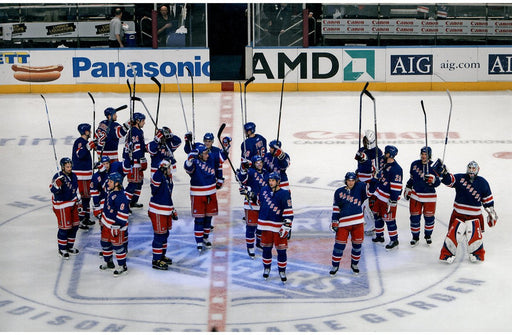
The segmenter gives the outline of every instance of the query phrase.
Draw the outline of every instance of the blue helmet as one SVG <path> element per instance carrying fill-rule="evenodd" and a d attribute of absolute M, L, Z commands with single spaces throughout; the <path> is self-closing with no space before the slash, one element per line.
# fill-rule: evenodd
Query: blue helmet
<path fill-rule="evenodd" d="M 104 110 L 105 117 L 107 117 L 108 119 L 108 117 L 113 115 L 117 113 L 116 109 L 112 108 L 113 107 L 109 107 Z"/>
<path fill-rule="evenodd" d="M 271 172 L 268 177 L 268 179 L 273 179 L 277 181 L 279 183 L 281 180 L 281 176 L 279 172 Z"/>
<path fill-rule="evenodd" d="M 61 169 L 65 169 L 64 168 L 67 163 L 70 163 L 72 166 L 72 160 L 68 157 L 63 157 L 62 159 L 61 157 L 60 163 Z"/>
<path fill-rule="evenodd" d="M 398 153 L 398 149 L 394 146 L 391 145 L 387 145 L 385 148 L 384 154 L 389 154 L 390 159 L 391 158 L 394 158 Z"/>
<path fill-rule="evenodd" d="M 80 135 L 84 135 L 86 131 L 91 131 L 91 125 L 87 123 L 81 123 L 83 124 L 79 124 L 77 128 L 80 134 Z"/>
<path fill-rule="evenodd" d="M 432 155 L 432 151 L 431 147 L 427 146 L 423 146 L 425 147 L 422 147 L 420 151 L 420 156 L 422 153 L 426 153 L 429 160 L 430 158 L 431 160 Z"/>
<path fill-rule="evenodd" d="M 347 172 L 345 176 L 345 181 L 350 180 L 356 180 L 357 178 L 357 177 L 356 173 L 352 172 Z"/>
<path fill-rule="evenodd" d="M 263 158 L 259 155 L 254 155 L 251 159 L 251 160 L 253 164 L 253 165 L 258 161 L 263 161 Z"/>
<path fill-rule="evenodd" d="M 133 119 L 134 121 L 138 121 L 145 120 L 146 119 L 145 115 L 139 112 L 135 112 L 134 114 L 133 112 Z"/>
<path fill-rule="evenodd" d="M 112 172 L 114 173 L 109 174 L 108 179 L 113 181 L 115 183 L 113 184 L 117 183 L 122 184 L 123 177 L 122 177 L 120 173 L 116 172 Z"/>
<path fill-rule="evenodd" d="M 250 132 L 255 133 L 256 127 L 255 123 L 251 122 L 249 122 L 245 124 L 244 127 L 245 132 L 247 132 L 252 131 Z"/>
<path fill-rule="evenodd" d="M 100 163 L 103 163 L 110 162 L 110 158 L 107 156 L 102 156 L 100 160 Z"/>
<path fill-rule="evenodd" d="M 278 140 L 273 140 L 269 143 L 269 147 L 275 148 L 274 147 L 276 146 L 280 148 L 282 147 L 282 142 Z"/>
<path fill-rule="evenodd" d="M 196 143 L 195 145 L 195 149 L 198 153 L 200 155 L 204 152 L 209 150 L 204 144 L 200 143 Z"/>
<path fill-rule="evenodd" d="M 206 132 L 203 138 L 203 141 L 208 141 L 206 140 L 213 141 L 214 141 L 214 137 L 213 133 L 209 132 L 207 134 Z"/>

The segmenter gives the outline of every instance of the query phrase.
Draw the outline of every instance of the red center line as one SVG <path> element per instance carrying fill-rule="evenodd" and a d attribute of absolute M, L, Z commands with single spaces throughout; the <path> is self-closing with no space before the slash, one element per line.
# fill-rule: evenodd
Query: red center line
<path fill-rule="evenodd" d="M 231 195 L 231 182 L 232 174 L 231 169 L 226 168 L 223 170 L 225 179 L 223 188 L 217 191 L 217 197 L 219 205 L 219 215 L 213 219 L 213 223 L 215 228 L 213 232 L 213 243 L 210 273 L 209 307 L 208 320 L 208 331 L 225 331 L 228 299 L 229 269 L 230 234 L 231 230 L 231 205 L 230 201 Z M 220 115 L 220 124 L 227 123 L 222 135 L 232 137 L 233 111 L 233 106 L 234 92 L 222 92 L 221 98 Z"/>

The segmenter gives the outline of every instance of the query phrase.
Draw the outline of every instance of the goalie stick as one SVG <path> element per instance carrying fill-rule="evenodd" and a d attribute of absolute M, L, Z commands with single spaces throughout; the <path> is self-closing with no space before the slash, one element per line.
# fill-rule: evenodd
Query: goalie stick
<path fill-rule="evenodd" d="M 367 90 L 363 90 L 364 94 L 366 95 L 372 100 L 374 109 L 374 122 L 375 142 L 375 162 L 376 172 L 379 172 L 380 168 L 379 166 L 378 151 L 378 143 L 377 141 L 378 137 L 377 128 L 376 109 L 376 101 L 372 94 Z"/>
<path fill-rule="evenodd" d="M 61 171 L 60 170 L 57 158 L 54 140 L 49 114 L 47 104 L 45 97 L 41 94 L 41 96 L 44 101 L 46 113 L 48 121 L 49 131 L 50 131 L 51 141 L 53 149 L 54 157 L 57 169 L 57 171 Z"/>
<path fill-rule="evenodd" d="M 367 81 L 363 89 L 360 94 L 359 103 L 359 141 L 357 150 L 359 150 L 361 147 L 361 140 L 362 122 L 362 101 L 365 90 L 366 91 L 369 84 Z"/>

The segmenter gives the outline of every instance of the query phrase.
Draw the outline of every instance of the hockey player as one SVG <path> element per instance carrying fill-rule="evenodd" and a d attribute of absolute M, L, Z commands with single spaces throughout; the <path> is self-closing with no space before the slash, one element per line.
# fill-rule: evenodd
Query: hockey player
<path fill-rule="evenodd" d="M 259 245 L 261 237 L 261 231 L 257 232 L 257 228 L 259 212 L 259 205 L 254 200 L 254 195 L 259 194 L 261 188 L 267 186 L 268 175 L 269 175 L 268 171 L 263 168 L 263 161 L 261 156 L 257 155 L 252 157 L 252 166 L 243 165 L 237 174 L 239 180 L 243 186 L 240 189 L 240 194 L 245 196 L 244 205 L 246 229 L 246 233 L 245 235 L 247 251 L 250 258 L 255 258 L 255 242 Z"/>
<path fill-rule="evenodd" d="M 72 162 L 70 158 L 65 157 L 60 160 L 61 170 L 53 176 L 50 186 L 50 190 L 52 193 L 52 200 L 53 210 L 57 218 L 58 224 L 58 232 L 57 236 L 58 244 L 58 253 L 61 258 L 68 260 L 70 254 L 75 255 L 79 253 L 78 249 L 74 248 L 74 245 L 79 224 L 79 213 L 81 206 L 78 196 L 78 183 L 76 175 L 72 171 Z"/>
<path fill-rule="evenodd" d="M 352 249 L 351 254 L 351 268 L 355 275 L 359 273 L 358 265 L 361 255 L 362 244 L 364 239 L 364 217 L 362 207 L 363 202 L 367 199 L 367 184 L 357 180 L 357 175 L 353 172 L 347 172 L 345 176 L 345 186 L 337 189 L 334 194 L 332 217 L 331 218 L 331 229 L 335 234 L 335 241 L 332 254 L 332 267 L 329 274 L 333 276 L 337 273 L 343 253 L 348 241 L 348 236 L 351 236 Z"/>
<path fill-rule="evenodd" d="M 190 188 L 192 217 L 194 217 L 194 232 L 198 252 L 203 253 L 203 247 L 211 249 L 212 245 L 208 238 L 210 234 L 212 225 L 212 217 L 218 215 L 218 206 L 216 194 L 218 163 L 209 155 L 209 151 L 202 143 L 196 143 L 193 151 L 189 153 L 188 157 L 184 165 L 185 171 L 190 175 Z"/>
<path fill-rule="evenodd" d="M 286 172 L 287 169 L 290 165 L 290 158 L 288 154 L 281 149 L 282 145 L 281 141 L 274 140 L 269 143 L 269 150 L 263 158 L 264 167 L 269 173 L 274 172 L 280 173 L 281 177 L 280 189 L 290 190 L 288 178 Z"/>
<path fill-rule="evenodd" d="M 370 130 L 366 130 L 363 139 L 363 146 L 358 151 L 355 156 L 355 158 L 358 162 L 356 172 L 359 180 L 368 183 L 371 181 L 373 173 L 377 170 L 384 164 L 380 148 L 376 148 L 376 137 L 374 131 Z M 375 230 L 375 224 L 373 214 L 371 210 L 375 201 L 375 196 L 370 196 L 363 204 L 363 209 L 365 224 L 365 235 L 372 235 Z"/>
<path fill-rule="evenodd" d="M 409 200 L 410 222 L 410 226 L 412 237 L 410 244 L 413 247 L 418 245 L 421 228 L 420 220 L 423 213 L 425 223 L 424 228 L 424 238 L 429 246 L 432 242 L 432 233 L 434 228 L 436 204 L 437 197 L 435 188 L 440 185 L 440 180 L 433 170 L 431 161 L 432 151 L 430 147 L 426 146 L 420 149 L 420 159 L 412 162 L 410 169 L 410 178 L 407 182 L 404 192 L 404 196 L 405 200 Z"/>
<path fill-rule="evenodd" d="M 91 134 L 91 125 L 86 123 L 81 123 L 77 128 L 80 135 L 74 142 L 72 150 L 72 155 L 73 173 L 77 176 L 79 191 L 81 198 L 83 209 L 83 211 L 79 218 L 81 222 L 78 228 L 87 230 L 89 225 L 94 225 L 94 221 L 90 220 L 90 202 L 91 198 L 90 191 L 90 184 L 93 172 L 92 169 L 92 159 L 90 151 L 96 147 L 95 141 L 89 141 Z"/>
<path fill-rule="evenodd" d="M 109 175 L 107 183 L 108 191 L 101 217 L 101 223 L 103 226 L 101 230 L 101 240 L 102 252 L 105 263 L 99 266 L 101 270 L 115 269 L 113 275 L 116 277 L 127 272 L 126 258 L 127 254 L 125 243 L 125 234 L 127 233 L 129 212 L 129 202 L 125 195 L 122 185 L 122 177 L 119 173 L 115 172 Z M 113 261 L 113 256 L 115 250 L 117 265 L 116 267 Z"/>
<path fill-rule="evenodd" d="M 156 133 L 153 141 L 149 142 L 146 146 L 146 151 L 150 154 L 151 162 L 151 177 L 158 170 L 160 162 L 164 159 L 170 161 L 171 165 L 172 171 L 176 171 L 176 160 L 173 154 L 177 148 L 181 145 L 181 139 L 177 136 L 173 134 L 169 128 L 164 126 L 160 129 L 158 129 Z"/>
<path fill-rule="evenodd" d="M 178 219 L 177 213 L 173 206 L 172 195 L 173 186 L 172 175 L 172 165 L 170 161 L 165 159 L 160 162 L 159 169 L 152 175 L 151 182 L 151 192 L 152 196 L 150 200 L 148 214 L 151 220 L 154 232 L 152 247 L 153 251 L 152 266 L 154 269 L 167 270 L 172 261 L 169 257 L 166 257 L 168 233 L 172 228 L 172 221 Z"/>
<path fill-rule="evenodd" d="M 97 149 L 98 157 L 104 156 L 108 156 L 111 162 L 118 161 L 118 149 L 119 139 L 126 135 L 131 125 L 128 121 L 121 125 L 117 122 L 117 110 L 111 107 L 107 107 L 104 112 L 106 119 L 100 122 L 95 132 L 95 140 L 97 140 Z"/>
<path fill-rule="evenodd" d="M 384 242 L 384 223 L 387 227 L 390 241 L 386 246 L 386 249 L 390 250 L 398 246 L 398 231 L 396 221 L 397 200 L 399 200 L 402 190 L 402 182 L 403 172 L 401 166 L 394 160 L 399 151 L 395 146 L 389 145 L 385 147 L 384 155 L 386 162 L 380 171 L 375 181 L 375 186 L 376 190 L 373 192 L 376 197 L 375 203 L 372 209 L 375 219 L 375 229 L 376 235 L 371 241 L 380 243 Z"/>
<path fill-rule="evenodd" d="M 254 122 L 249 122 L 244 125 L 244 127 L 246 138 L 241 145 L 241 154 L 242 160 L 245 159 L 251 161 L 253 156 L 258 155 L 264 157 L 267 152 L 267 141 L 262 135 L 256 134 L 256 126 Z"/>
<path fill-rule="evenodd" d="M 488 214 L 487 224 L 491 227 L 496 225 L 498 217 L 494 208 L 494 202 L 492 193 L 489 185 L 486 179 L 478 175 L 480 167 L 475 161 L 468 162 L 466 173 L 452 174 L 448 172 L 445 165 L 438 160 L 434 166 L 435 171 L 442 177 L 441 182 L 449 187 L 454 188 L 456 192 L 454 203 L 454 208 L 450 220 L 448 230 L 440 255 L 440 260 L 450 264 L 455 260 L 457 247 L 458 243 L 465 240 L 469 256 L 470 262 L 483 262 L 485 253 L 483 245 L 482 234 L 484 230 L 484 219 L 481 210 L 482 205 Z"/>
<path fill-rule="evenodd" d="M 127 177 L 128 184 L 125 191 L 127 197 L 130 202 L 130 208 L 140 208 L 144 206 L 138 202 L 140 196 L 143 183 L 143 173 L 147 168 L 147 162 L 145 156 L 145 150 L 144 133 L 142 129 L 145 124 L 145 118 L 144 114 L 136 112 L 133 115 L 132 127 L 128 133 L 123 154 L 123 169 L 124 173 Z"/>
<path fill-rule="evenodd" d="M 277 251 L 278 272 L 282 282 L 286 282 L 287 278 L 286 276 L 287 256 L 288 241 L 291 235 L 293 216 L 293 212 L 291 196 L 290 192 L 280 188 L 280 174 L 276 172 L 271 172 L 268 178 L 268 186 L 263 187 L 258 195 L 258 201 L 260 208 L 258 222 L 258 229 L 262 231 L 261 242 L 263 248 L 262 259 L 264 268 L 263 277 L 266 281 L 269 276 L 271 268 L 272 258 L 272 249 L 274 245 Z"/>
<path fill-rule="evenodd" d="M 107 191 L 107 183 L 110 167 L 110 160 L 107 156 L 103 156 L 100 160 L 100 164 L 97 166 L 98 170 L 93 174 L 90 185 L 90 190 L 91 196 L 93 203 L 93 215 L 100 219 Z"/>

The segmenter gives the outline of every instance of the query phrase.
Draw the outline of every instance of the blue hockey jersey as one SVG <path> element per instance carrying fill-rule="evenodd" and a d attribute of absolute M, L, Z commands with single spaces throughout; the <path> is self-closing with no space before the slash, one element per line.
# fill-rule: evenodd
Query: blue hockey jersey
<path fill-rule="evenodd" d="M 411 198 L 420 202 L 436 202 L 437 197 L 435 188 L 439 186 L 441 182 L 439 178 L 432 168 L 432 161 L 429 160 L 427 164 L 422 163 L 421 159 L 415 161 L 411 164 L 410 171 L 410 178 L 407 183 L 406 186 L 412 189 L 410 196 Z M 424 178 L 426 174 L 430 174 L 434 176 L 434 183 L 431 185 L 427 183 Z"/>
<path fill-rule="evenodd" d="M 287 189 L 289 188 L 289 184 L 288 177 L 286 171 L 290 164 L 290 159 L 289 154 L 285 153 L 285 159 L 279 159 L 268 152 L 263 158 L 264 169 L 265 169 L 270 173 L 275 172 L 279 172 L 281 177 L 280 187 Z"/>
<path fill-rule="evenodd" d="M 97 139 L 97 151 L 100 152 L 103 150 L 103 155 L 109 157 L 112 161 L 113 159 L 117 160 L 118 156 L 118 151 L 119 139 L 125 136 L 127 132 L 120 124 L 115 121 L 104 120 L 99 123 L 98 127 L 95 132 L 95 139 Z M 110 124 L 110 130 L 109 127 L 109 122 Z"/>
<path fill-rule="evenodd" d="M 267 152 L 267 142 L 265 138 L 261 135 L 255 133 L 255 136 L 246 138 L 244 142 L 241 145 L 241 157 L 250 160 L 257 155 L 264 157 Z"/>
<path fill-rule="evenodd" d="M 338 226 L 341 227 L 364 223 L 364 217 L 362 207 L 363 202 L 368 198 L 367 189 L 367 184 L 360 181 L 355 183 L 353 188 L 349 189 L 345 186 L 337 189 L 334 194 L 332 217 L 332 222 L 338 222 Z"/>
<path fill-rule="evenodd" d="M 187 159 L 184 164 L 185 171 L 189 174 L 190 178 L 190 195 L 210 195 L 216 193 L 216 187 L 218 164 L 210 154 L 208 158 L 205 162 L 197 158 L 193 159 L 192 164 L 188 165 L 189 163 Z"/>
<path fill-rule="evenodd" d="M 382 201 L 387 203 L 390 200 L 395 201 L 399 201 L 402 189 L 402 181 L 403 173 L 402 169 L 399 164 L 395 161 L 390 163 L 386 163 L 383 167 L 379 172 L 379 175 L 375 185 L 376 189 L 374 193 L 375 196 Z"/>
<path fill-rule="evenodd" d="M 115 191 L 109 191 L 105 200 L 104 207 L 102 212 L 101 221 L 107 228 L 111 229 L 113 225 L 121 226 L 121 230 L 126 230 L 128 225 L 129 209 L 129 201 L 126 197 L 123 189 Z"/>
<path fill-rule="evenodd" d="M 150 200 L 149 207 L 149 212 L 150 212 L 162 215 L 171 215 L 174 208 L 172 198 L 172 192 L 173 188 L 172 175 L 166 176 L 159 168 L 153 175 L 151 179 L 151 192 L 152 196 Z"/>
<path fill-rule="evenodd" d="M 73 171 L 76 175 L 78 180 L 90 180 L 93 174 L 92 169 L 92 159 L 90 151 L 87 148 L 88 141 L 82 137 L 78 137 L 75 141 L 72 148 L 72 157 Z"/>
<path fill-rule="evenodd" d="M 293 212 L 291 196 L 290 192 L 288 190 L 280 189 L 274 193 L 269 186 L 263 187 L 258 195 L 258 201 L 260 206 L 257 229 L 275 232 L 279 232 L 280 229 L 285 219 L 293 220 Z"/>
<path fill-rule="evenodd" d="M 378 170 L 376 164 L 376 152 L 375 148 L 371 149 L 366 149 L 362 146 L 359 150 L 359 152 L 363 152 L 366 155 L 367 159 L 365 162 L 359 162 L 356 171 L 357 175 L 360 181 L 369 182 L 372 177 L 373 171 Z M 383 154 L 381 150 L 377 148 L 378 155 L 378 159 L 379 167 L 382 167 L 384 165 L 383 160 Z"/>
<path fill-rule="evenodd" d="M 257 196 L 263 187 L 267 186 L 268 177 L 269 173 L 263 168 L 259 173 L 255 168 L 251 167 L 247 171 L 239 170 L 237 174 L 239 181 L 245 186 L 250 187 L 250 191 L 255 193 Z M 251 205 L 246 197 L 244 201 L 244 209 L 259 210 L 259 205 L 251 199 Z"/>
<path fill-rule="evenodd" d="M 78 183 L 76 175 L 72 171 L 70 175 L 66 175 L 62 170 L 53 176 L 50 186 L 50 190 L 52 193 L 52 204 L 54 209 L 62 209 L 74 206 L 78 200 Z M 60 188 L 56 188 L 54 185 L 54 181 L 59 177 L 61 178 L 62 184 Z"/>
<path fill-rule="evenodd" d="M 493 196 L 488 182 L 482 176 L 476 176 L 472 183 L 467 174 L 460 173 L 462 174 L 446 174 L 442 179 L 442 183 L 456 190 L 456 194 L 454 202 L 454 210 L 459 213 L 465 215 L 477 216 L 481 214 L 481 205 L 485 208 L 494 206 Z"/>
<path fill-rule="evenodd" d="M 164 159 L 169 160 L 172 166 L 172 170 L 175 171 L 176 169 L 176 160 L 173 154 L 176 150 L 181 144 L 181 140 L 178 136 L 174 135 L 168 139 L 166 139 L 164 143 L 157 142 L 154 140 L 150 142 L 146 145 L 146 151 L 150 154 L 151 164 L 151 174 L 155 173 L 159 166 L 160 162 Z"/>

